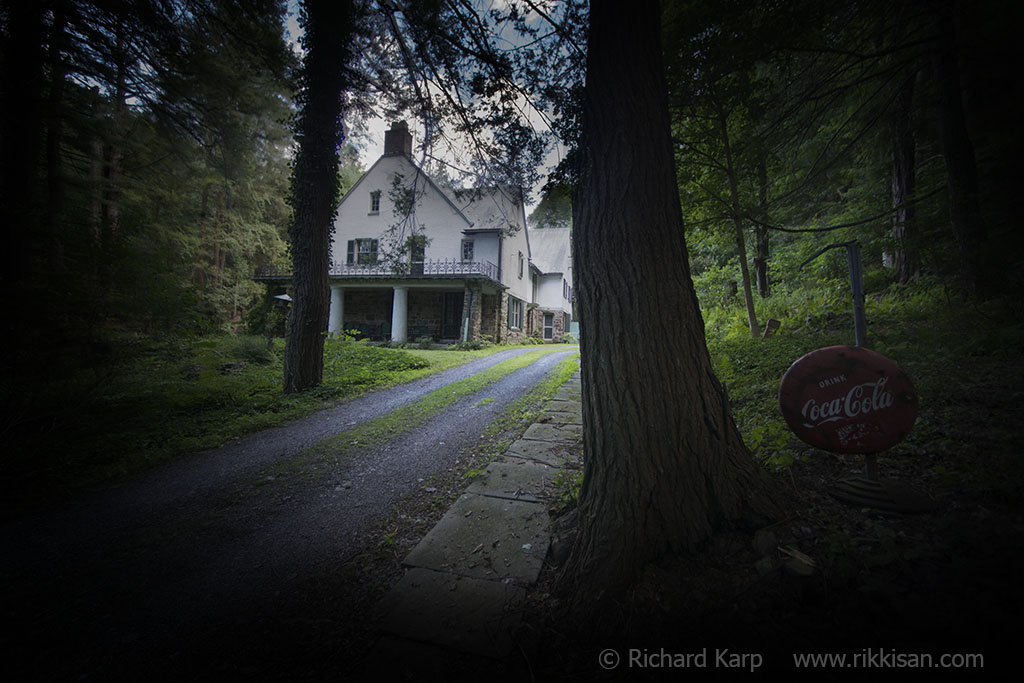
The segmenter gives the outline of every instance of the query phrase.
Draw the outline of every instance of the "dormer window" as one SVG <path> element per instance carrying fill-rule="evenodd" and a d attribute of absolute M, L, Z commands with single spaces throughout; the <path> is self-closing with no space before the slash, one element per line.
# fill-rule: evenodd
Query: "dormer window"
<path fill-rule="evenodd" d="M 370 206 L 370 214 L 379 214 L 380 208 L 380 204 L 381 190 L 375 190 L 370 193 L 370 197 L 371 201 Z"/>
<path fill-rule="evenodd" d="M 470 262 L 474 260 L 474 240 L 462 240 L 461 247 L 461 257 L 463 262 Z"/>

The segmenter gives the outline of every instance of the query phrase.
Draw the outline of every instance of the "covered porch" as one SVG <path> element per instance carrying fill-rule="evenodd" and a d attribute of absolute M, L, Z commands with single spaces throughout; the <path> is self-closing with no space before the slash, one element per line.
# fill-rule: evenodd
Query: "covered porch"
<path fill-rule="evenodd" d="M 450 343 L 474 339 L 492 332 L 484 327 L 490 319 L 497 319 L 494 309 L 501 298 L 499 289 L 491 284 L 475 280 L 465 280 L 417 282 L 408 280 L 363 282 L 341 281 L 332 278 L 328 333 L 354 332 L 361 338 L 402 343 L 428 338 L 434 342 Z"/>

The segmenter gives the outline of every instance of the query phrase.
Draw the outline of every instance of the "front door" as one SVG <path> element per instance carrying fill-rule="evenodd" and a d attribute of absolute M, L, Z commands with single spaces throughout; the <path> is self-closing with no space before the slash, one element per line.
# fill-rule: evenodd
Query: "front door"
<path fill-rule="evenodd" d="M 442 339 L 461 339 L 462 329 L 462 317 L 464 301 L 464 292 L 445 292 L 443 295 L 442 326 Z"/>

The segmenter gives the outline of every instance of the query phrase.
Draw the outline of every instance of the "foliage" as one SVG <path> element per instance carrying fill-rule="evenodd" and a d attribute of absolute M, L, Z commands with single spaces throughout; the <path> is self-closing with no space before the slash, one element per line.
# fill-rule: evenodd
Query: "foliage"
<path fill-rule="evenodd" d="M 488 339 L 481 337 L 479 338 L 465 341 L 461 341 L 450 345 L 449 349 L 455 350 L 468 351 L 485 349 L 493 347 L 494 343 Z"/>
<path fill-rule="evenodd" d="M 256 267 L 278 262 L 285 254 L 284 232 L 290 215 L 284 200 L 287 175 L 291 86 L 287 74 L 292 58 L 283 38 L 284 3 L 273 0 L 188 0 L 177 3 L 99 3 L 69 0 L 16 11 L 0 33 L 0 52 L 9 67 L 18 59 L 18 69 L 4 69 L 3 110 L 18 114 L 5 117 L 0 135 L 4 151 L 3 216 L 12 261 L 22 264 L 5 276 L 14 306 L 9 317 L 16 334 L 4 336 L 10 349 L 3 357 L 16 375 L 33 364 L 62 371 L 98 361 L 85 349 L 108 344 L 124 329 L 150 334 L 199 334 L 236 329 L 263 289 L 251 280 Z M 32 84 L 28 90 L 7 80 L 7 72 Z M 18 46 L 25 36 L 37 41 L 30 51 Z M 9 182 L 16 175 L 24 180 L 19 191 Z M 20 129 L 20 116 L 35 121 Z M 27 156 L 18 158 L 16 138 Z"/>

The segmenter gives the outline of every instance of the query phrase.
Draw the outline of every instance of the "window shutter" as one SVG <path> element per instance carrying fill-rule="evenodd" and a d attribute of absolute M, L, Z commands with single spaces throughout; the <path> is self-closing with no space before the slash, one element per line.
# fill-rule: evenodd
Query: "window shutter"
<path fill-rule="evenodd" d="M 355 240 L 349 240 L 347 243 L 347 264 L 355 264 L 355 256 L 356 244 Z"/>

